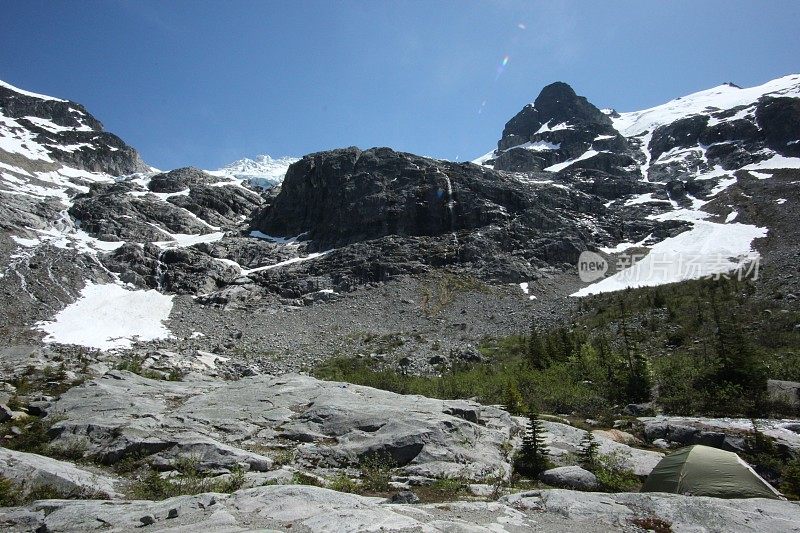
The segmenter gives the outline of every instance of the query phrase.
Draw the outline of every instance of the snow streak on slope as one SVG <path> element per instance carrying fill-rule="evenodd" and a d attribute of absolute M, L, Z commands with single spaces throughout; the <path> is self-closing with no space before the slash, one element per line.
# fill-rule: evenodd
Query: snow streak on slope
<path fill-rule="evenodd" d="M 36 327 L 48 334 L 43 341 L 79 345 L 106 350 L 114 348 L 129 348 L 134 340 L 147 341 L 171 337 L 170 331 L 162 323 L 168 319 L 173 305 L 173 296 L 164 295 L 155 290 L 128 290 L 116 284 L 101 285 L 89 283 L 83 288 L 79 299 L 56 314 L 52 322 L 39 322 Z"/>
<path fill-rule="evenodd" d="M 763 95 L 800 97 L 800 75 L 795 74 L 776 79 L 752 88 L 740 88 L 727 84 L 681 97 L 661 105 L 646 110 L 622 113 L 616 118 L 612 118 L 614 127 L 623 135 L 627 137 L 634 136 L 691 115 L 730 109 L 735 107 L 754 105 Z"/>
<path fill-rule="evenodd" d="M 212 175 L 232 177 L 248 182 L 253 186 L 268 189 L 281 184 L 290 165 L 300 160 L 298 158 L 286 157 L 275 159 L 267 155 L 258 155 L 255 160 L 246 158 L 236 161 L 217 170 L 210 172 Z"/>

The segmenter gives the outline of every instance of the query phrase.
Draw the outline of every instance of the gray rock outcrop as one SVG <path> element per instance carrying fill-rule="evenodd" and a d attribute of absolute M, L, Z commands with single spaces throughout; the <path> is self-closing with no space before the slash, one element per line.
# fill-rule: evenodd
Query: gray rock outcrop
<path fill-rule="evenodd" d="M 97 473 L 82 469 L 70 463 L 35 454 L 11 450 L 0 447 L 0 475 L 10 480 L 20 488 L 23 497 L 32 491 L 47 489 L 63 497 L 80 498 L 106 498 L 121 497 L 118 488 L 122 482 L 105 474 Z"/>

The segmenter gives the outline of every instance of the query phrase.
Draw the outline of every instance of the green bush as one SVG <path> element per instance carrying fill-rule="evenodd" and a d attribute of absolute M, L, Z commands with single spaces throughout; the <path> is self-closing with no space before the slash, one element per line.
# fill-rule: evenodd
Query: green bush
<path fill-rule="evenodd" d="M 20 504 L 22 497 L 20 487 L 10 479 L 0 475 L 0 507 L 12 507 Z"/>
<path fill-rule="evenodd" d="M 382 493 L 390 490 L 391 473 L 394 463 L 389 455 L 376 453 L 370 454 L 362 460 L 360 467 L 361 473 L 361 479 L 360 484 L 363 491 L 370 493 Z"/>
<path fill-rule="evenodd" d="M 783 469 L 781 473 L 782 482 L 780 488 L 783 494 L 789 499 L 798 500 L 800 499 L 800 457 L 797 457 L 788 462 Z"/>
<path fill-rule="evenodd" d="M 468 482 L 460 478 L 437 478 L 430 486 L 430 490 L 445 499 L 452 499 L 466 492 L 468 487 Z"/>
<path fill-rule="evenodd" d="M 198 470 L 199 460 L 194 457 L 180 457 L 174 462 L 175 474 L 165 478 L 155 469 L 149 468 L 145 474 L 137 479 L 132 485 L 131 490 L 132 496 L 139 499 L 154 500 L 161 500 L 177 496 L 198 494 L 206 492 L 233 492 L 240 489 L 243 485 L 245 480 L 245 473 L 244 468 L 238 465 L 231 469 L 231 473 L 225 478 L 208 477 Z"/>
<path fill-rule="evenodd" d="M 338 492 L 353 493 L 361 493 L 361 484 L 350 478 L 345 472 L 341 471 L 336 474 L 330 481 L 327 487 Z"/>
<path fill-rule="evenodd" d="M 593 472 L 605 491 L 612 492 L 629 492 L 638 490 L 641 485 L 639 478 L 635 473 L 624 466 L 621 454 L 617 451 L 610 454 L 599 454 Z"/>

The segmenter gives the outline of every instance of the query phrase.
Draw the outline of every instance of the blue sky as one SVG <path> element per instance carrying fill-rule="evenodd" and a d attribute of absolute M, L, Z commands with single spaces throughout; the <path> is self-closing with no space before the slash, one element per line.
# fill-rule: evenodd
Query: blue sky
<path fill-rule="evenodd" d="M 383 146 L 441 158 L 468 160 L 493 148 L 506 121 L 551 81 L 565 80 L 599 107 L 632 110 L 652 106 L 677 96 L 730 81 L 746 87 L 800 70 L 800 2 L 682 1 L 465 1 L 217 1 L 0 1 L 0 78 L 22 88 L 79 101 L 111 130 L 139 150 L 147 162 L 164 169 L 190 165 L 213 169 L 236 159 L 257 154 L 296 155 L 343 146 Z M 501 73 L 498 69 L 506 55 L 509 59 Z"/>

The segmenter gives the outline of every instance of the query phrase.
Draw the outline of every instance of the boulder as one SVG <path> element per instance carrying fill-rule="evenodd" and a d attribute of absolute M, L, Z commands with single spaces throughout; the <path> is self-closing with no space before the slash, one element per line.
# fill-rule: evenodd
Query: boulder
<path fill-rule="evenodd" d="M 663 457 L 662 453 L 635 448 L 615 441 L 601 432 L 594 432 L 599 446 L 598 451 L 602 454 L 615 454 L 619 456 L 620 462 L 624 467 L 629 469 L 639 476 L 647 476 Z M 555 462 L 562 465 L 565 459 L 580 451 L 582 438 L 586 435 L 586 431 L 567 425 L 555 422 L 546 421 L 542 422 L 546 430 L 545 441 Z"/>
<path fill-rule="evenodd" d="M 643 417 L 638 419 L 643 423 L 643 431 L 646 441 L 651 442 L 661 439 L 683 446 L 694 444 L 703 444 L 739 453 L 746 450 L 745 438 L 752 432 L 752 421 L 748 419 L 721 418 L 679 417 L 659 416 L 657 417 Z M 766 435 L 773 438 L 777 447 L 784 452 L 792 454 L 800 452 L 800 434 L 790 429 L 797 420 L 758 420 L 759 430 Z"/>
<path fill-rule="evenodd" d="M 407 490 L 394 494 L 389 500 L 389 503 L 396 504 L 416 504 L 420 502 L 419 498 L 414 492 Z"/>
<path fill-rule="evenodd" d="M 556 487 L 590 491 L 597 490 L 601 485 L 594 474 L 578 466 L 564 466 L 546 470 L 539 475 L 539 479 L 546 484 Z"/>
<path fill-rule="evenodd" d="M 767 381 L 767 391 L 770 401 L 784 403 L 794 408 L 800 408 L 800 382 L 787 381 L 771 379 Z"/>

